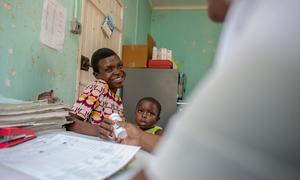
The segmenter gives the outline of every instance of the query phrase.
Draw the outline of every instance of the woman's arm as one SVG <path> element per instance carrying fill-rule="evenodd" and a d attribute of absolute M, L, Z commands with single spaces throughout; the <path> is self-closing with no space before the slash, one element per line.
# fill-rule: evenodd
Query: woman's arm
<path fill-rule="evenodd" d="M 86 122 L 82 121 L 80 117 L 76 115 L 72 114 L 70 114 L 71 120 L 75 122 L 66 126 L 67 130 L 76 132 L 77 133 L 83 134 L 87 135 L 100 137 L 104 139 L 115 139 L 115 136 L 113 132 L 113 128 L 112 125 L 114 122 L 108 119 L 103 119 L 105 120 L 98 125 L 96 125 Z"/>
<path fill-rule="evenodd" d="M 136 126 L 130 123 L 129 123 L 121 122 L 123 123 L 118 123 L 126 129 L 128 135 L 125 139 L 121 140 L 121 143 L 124 144 L 140 146 L 145 150 L 149 152 L 152 152 L 158 142 L 160 138 L 160 136 L 147 133 L 146 133 Z"/>
<path fill-rule="evenodd" d="M 159 135 L 155 135 L 147 133 L 146 133 L 142 131 L 142 134 L 141 134 L 139 146 L 140 146 L 145 150 L 149 152 L 153 152 L 153 151 L 155 148 L 160 138 L 160 136 Z"/>

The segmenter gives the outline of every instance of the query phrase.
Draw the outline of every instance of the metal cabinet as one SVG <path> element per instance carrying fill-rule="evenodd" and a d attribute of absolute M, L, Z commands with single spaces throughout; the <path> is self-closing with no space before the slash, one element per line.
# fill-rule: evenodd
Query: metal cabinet
<path fill-rule="evenodd" d="M 127 76 L 125 82 L 123 90 L 123 100 L 125 115 L 129 122 L 135 122 L 134 117 L 135 110 L 137 101 L 144 97 L 153 97 L 159 101 L 162 106 L 161 117 L 158 123 L 160 126 L 165 127 L 169 119 L 176 111 L 177 94 L 178 84 L 178 71 L 173 69 L 161 69 L 139 68 L 128 68 L 126 70 Z"/>

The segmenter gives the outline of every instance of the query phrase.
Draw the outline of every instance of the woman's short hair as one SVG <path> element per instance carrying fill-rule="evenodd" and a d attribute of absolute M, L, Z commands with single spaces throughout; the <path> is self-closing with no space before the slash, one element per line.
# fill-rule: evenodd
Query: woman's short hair
<path fill-rule="evenodd" d="M 114 55 L 118 56 L 114 51 L 108 48 L 101 48 L 99 49 L 93 53 L 91 60 L 92 67 L 94 72 L 99 72 L 98 62 L 103 59 Z"/>

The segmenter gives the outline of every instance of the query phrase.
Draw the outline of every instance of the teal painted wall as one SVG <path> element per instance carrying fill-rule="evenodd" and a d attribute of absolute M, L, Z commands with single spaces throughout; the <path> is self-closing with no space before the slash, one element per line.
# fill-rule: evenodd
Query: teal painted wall
<path fill-rule="evenodd" d="M 123 29 L 123 44 L 133 44 L 136 42 L 137 26 L 137 15 L 138 13 L 137 8 L 138 6 L 137 1 L 139 0 L 124 0 L 124 10 Z"/>
<path fill-rule="evenodd" d="M 43 1 L 31 0 L 0 0 L 0 94 L 4 96 L 24 100 L 34 100 L 39 93 L 50 89 L 54 90 L 55 94 L 65 102 L 71 105 L 74 101 L 76 82 L 77 60 L 79 44 L 79 36 L 70 33 L 69 23 L 72 18 L 74 1 L 68 0 L 58 0 L 67 10 L 67 16 L 64 45 L 64 49 L 62 53 L 41 44 L 39 39 L 40 35 L 42 13 Z M 78 4 L 80 9 L 81 0 Z"/>
<path fill-rule="evenodd" d="M 147 41 L 147 33 L 150 33 L 151 22 L 152 10 L 149 4 L 148 0 L 124 0 L 124 13 L 123 34 L 123 44 L 145 44 Z"/>
<path fill-rule="evenodd" d="M 204 76 L 212 66 L 220 33 L 223 25 L 214 23 L 208 18 L 206 10 L 154 10 L 152 14 L 151 33 L 156 40 L 158 47 L 164 47 L 173 50 L 173 58 L 179 63 L 180 71 L 186 73 L 187 77 L 186 97 L 193 89 L 196 85 Z"/>
<path fill-rule="evenodd" d="M 151 22 L 152 10 L 149 4 L 148 0 L 139 0 L 138 16 L 137 23 L 138 23 L 137 30 L 137 38 L 136 43 L 139 44 L 146 44 L 147 42 L 147 34 L 150 33 L 151 29 Z"/>

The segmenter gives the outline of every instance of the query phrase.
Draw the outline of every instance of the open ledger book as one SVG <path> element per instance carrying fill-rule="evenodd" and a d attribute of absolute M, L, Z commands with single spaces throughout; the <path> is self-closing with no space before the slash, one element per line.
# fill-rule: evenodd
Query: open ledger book
<path fill-rule="evenodd" d="M 132 159 L 139 149 L 139 147 L 124 145 L 79 137 L 62 134 L 48 134 L 11 148 L 0 150 L 0 166 L 9 168 L 11 173 L 24 173 L 26 178 L 31 177 L 34 179 L 42 179 L 46 180 L 55 179 L 62 179 L 66 180 L 70 179 L 75 180 L 87 179 L 91 180 L 96 179 L 103 179 L 109 177 L 118 171 L 128 163 Z"/>

